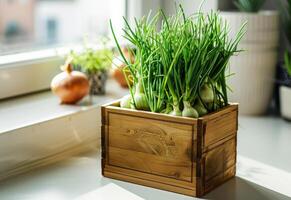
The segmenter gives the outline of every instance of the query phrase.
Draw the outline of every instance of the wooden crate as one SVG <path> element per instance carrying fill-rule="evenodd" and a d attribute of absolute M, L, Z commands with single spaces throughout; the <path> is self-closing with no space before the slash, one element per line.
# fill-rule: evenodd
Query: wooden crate
<path fill-rule="evenodd" d="M 169 116 L 169 115 L 120 108 L 118 102 L 102 106 L 102 170 L 103 176 L 111 178 L 130 182 L 151 187 L 175 192 L 192 196 L 199 197 L 212 190 L 229 179 L 235 176 L 236 170 L 236 158 L 238 105 L 232 104 L 221 110 L 198 119 Z"/>

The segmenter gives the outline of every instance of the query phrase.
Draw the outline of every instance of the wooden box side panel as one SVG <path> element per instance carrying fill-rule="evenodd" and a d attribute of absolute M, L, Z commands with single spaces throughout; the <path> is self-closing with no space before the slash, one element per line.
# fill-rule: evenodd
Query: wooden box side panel
<path fill-rule="evenodd" d="M 221 144 L 217 147 L 203 154 L 202 168 L 203 174 L 203 194 L 204 194 L 210 191 L 223 183 L 229 179 L 235 176 L 236 170 L 236 158 L 237 154 L 236 147 L 237 145 L 236 136 Z"/>
<path fill-rule="evenodd" d="M 208 116 L 202 119 L 203 123 L 203 134 L 202 141 L 203 139 L 202 146 L 203 152 L 210 151 L 208 150 L 212 149 L 228 140 L 236 136 L 238 127 L 238 106 L 234 104 L 233 104 L 220 111 Z"/>
<path fill-rule="evenodd" d="M 197 172 L 200 178 L 197 184 L 198 188 L 198 196 L 201 196 L 223 183 L 231 177 L 235 176 L 236 168 L 236 158 L 237 154 L 236 150 L 237 142 L 238 116 L 238 105 L 233 104 L 217 112 L 211 114 L 199 119 L 198 141 L 202 142 L 198 145 L 198 157 L 201 157 L 201 168 L 197 167 Z"/>

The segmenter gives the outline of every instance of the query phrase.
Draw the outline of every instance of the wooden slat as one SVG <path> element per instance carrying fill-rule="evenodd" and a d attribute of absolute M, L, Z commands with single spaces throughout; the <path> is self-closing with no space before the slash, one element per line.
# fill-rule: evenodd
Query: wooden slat
<path fill-rule="evenodd" d="M 109 164 L 116 166 L 134 170 L 154 174 L 186 181 L 191 182 L 192 178 L 191 169 L 192 165 L 191 161 L 185 161 L 177 159 L 171 159 L 165 158 L 158 156 L 150 155 L 145 153 L 132 151 L 111 147 L 109 149 Z"/>
<path fill-rule="evenodd" d="M 108 165 L 105 167 L 105 171 L 111 172 L 113 173 L 117 173 L 134 177 L 139 178 L 145 179 L 151 181 L 161 183 L 166 183 L 169 185 L 186 188 L 189 189 L 195 189 L 196 183 L 196 177 L 190 182 L 185 181 L 167 177 L 155 175 L 153 174 L 142 172 L 124 168 L 114 166 L 110 165 Z"/>
<path fill-rule="evenodd" d="M 211 144 L 206 147 L 203 148 L 203 153 L 205 153 L 212 150 L 228 141 L 232 139 L 236 139 L 237 134 L 236 132 L 232 134 L 231 134 L 220 140 L 215 143 Z"/>
<path fill-rule="evenodd" d="M 235 139 L 231 139 L 220 146 L 210 151 L 205 154 L 205 170 L 204 179 L 206 182 L 212 178 L 213 177 L 223 173 L 225 169 L 229 168 L 229 166 L 233 166 L 235 163 L 236 159 L 235 154 L 236 156 L 236 148 Z"/>
<path fill-rule="evenodd" d="M 137 110 L 122 108 L 115 106 L 107 106 L 106 108 L 108 112 L 112 113 L 123 114 L 128 116 L 132 116 L 144 118 L 155 119 L 162 121 L 173 122 L 184 124 L 196 125 L 198 120 L 193 118 L 183 117 L 173 116 L 166 114 L 160 113 L 156 113 L 145 111 Z"/>
<path fill-rule="evenodd" d="M 209 121 L 216 118 L 220 117 L 230 112 L 236 111 L 237 113 L 238 109 L 238 104 L 236 103 L 231 103 L 231 104 L 221 109 L 214 112 L 210 113 L 206 115 L 199 119 L 203 119 L 203 121 Z"/>
<path fill-rule="evenodd" d="M 196 196 L 196 193 L 195 188 L 189 189 L 186 188 L 173 186 L 166 183 L 161 183 L 140 178 L 132 177 L 127 175 L 123 175 L 118 173 L 113 173 L 109 171 L 105 171 L 105 176 L 111 178 L 121 180 L 138 184 L 155 188 L 165 190 L 182 194 L 192 196 Z"/>
<path fill-rule="evenodd" d="M 105 125 L 101 125 L 101 160 L 102 158 L 101 162 L 102 172 L 104 168 L 106 163 L 106 146 L 105 141 L 106 143 L 105 138 L 105 131 L 106 127 Z"/>
<path fill-rule="evenodd" d="M 203 121 L 205 125 L 204 129 L 204 148 L 206 148 L 210 145 L 216 144 L 221 140 L 227 137 L 233 136 L 236 134 L 237 130 L 237 111 L 235 110 L 230 111 L 232 112 L 227 112 L 220 116 L 215 118 L 211 118 L 211 120 Z"/>
<path fill-rule="evenodd" d="M 234 177 L 235 175 L 235 166 L 231 166 L 231 167 L 222 173 L 214 177 L 210 180 L 205 183 L 204 188 L 203 195 L 204 195 L 220 185 L 224 183 L 228 180 Z"/>

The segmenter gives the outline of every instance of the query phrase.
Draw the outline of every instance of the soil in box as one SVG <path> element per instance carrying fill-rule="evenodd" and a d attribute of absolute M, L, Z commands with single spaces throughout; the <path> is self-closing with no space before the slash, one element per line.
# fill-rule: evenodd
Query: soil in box
<path fill-rule="evenodd" d="M 125 109 L 119 107 L 119 102 L 102 106 L 102 172 L 105 177 L 117 179 L 156 188 L 198 197 L 203 195 L 234 176 L 236 169 L 236 153 L 238 106 L 234 104 L 228 106 L 221 110 L 198 119 L 175 117 L 167 115 L 148 112 Z"/>

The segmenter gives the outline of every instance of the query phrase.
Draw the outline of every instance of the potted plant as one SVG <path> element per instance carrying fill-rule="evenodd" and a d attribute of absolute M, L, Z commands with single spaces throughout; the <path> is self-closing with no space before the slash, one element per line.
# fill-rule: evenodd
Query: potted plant
<path fill-rule="evenodd" d="M 73 57 L 72 58 L 72 63 L 76 69 L 78 69 L 86 73 L 88 77 L 90 84 L 90 94 L 93 95 L 105 94 L 105 86 L 107 78 L 107 73 L 111 66 L 112 59 L 113 55 L 112 51 L 109 49 L 104 45 L 103 44 L 103 48 L 95 50 L 94 48 L 86 47 L 85 46 L 85 50 L 79 53 L 72 51 L 71 52 L 69 56 Z"/>
<path fill-rule="evenodd" d="M 289 53 L 286 53 L 285 55 L 284 68 L 281 79 L 280 94 L 280 108 L 282 117 L 287 120 L 291 120 L 291 109 L 290 105 L 291 99 L 291 58 Z"/>
<path fill-rule="evenodd" d="M 290 43 L 291 45 L 291 1 L 289 0 L 282 0 L 281 5 L 282 15 L 281 15 L 283 23 L 286 43 L 286 48 L 284 58 L 284 63 L 282 67 L 280 67 L 280 81 L 279 79 L 280 87 L 280 91 L 279 89 L 280 97 L 280 108 L 281 114 L 284 119 L 291 120 L 291 109 L 290 105 L 291 99 L 291 49 Z"/>
<path fill-rule="evenodd" d="M 230 34 L 233 35 L 239 28 L 241 24 L 247 21 L 247 32 L 240 44 L 240 48 L 244 50 L 239 56 L 234 57 L 230 60 L 231 72 L 238 75 L 237 76 L 231 77 L 228 82 L 233 91 L 229 93 L 230 100 L 240 103 L 240 114 L 257 115 L 264 114 L 269 106 L 273 91 L 278 52 L 279 30 L 279 16 L 277 11 L 261 11 L 263 5 L 266 0 L 235 0 L 234 3 L 238 10 L 239 11 L 225 11 L 221 12 L 222 17 L 230 23 Z"/>
<path fill-rule="evenodd" d="M 202 196 L 235 175 L 238 106 L 228 101 L 226 81 L 226 69 L 231 56 L 239 52 L 238 45 L 244 33 L 243 26 L 232 41 L 228 38 L 227 25 L 216 12 L 206 14 L 199 11 L 193 15 L 186 17 L 181 6 L 176 15 L 167 17 L 161 10 L 153 17 L 148 16 L 136 21 L 134 28 L 125 20 L 124 36 L 132 45 L 136 49 L 134 55 L 135 59 L 131 63 L 124 54 L 117 40 L 111 23 L 111 28 L 115 42 L 128 70 L 133 78 L 133 85 L 129 85 L 130 94 L 115 102 L 102 106 L 102 172 L 104 176 L 180 193 L 193 196 Z"/>

